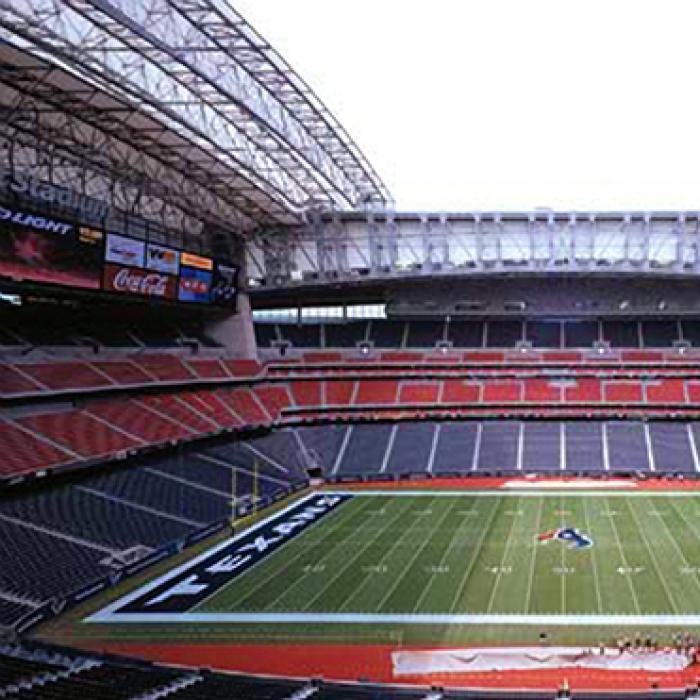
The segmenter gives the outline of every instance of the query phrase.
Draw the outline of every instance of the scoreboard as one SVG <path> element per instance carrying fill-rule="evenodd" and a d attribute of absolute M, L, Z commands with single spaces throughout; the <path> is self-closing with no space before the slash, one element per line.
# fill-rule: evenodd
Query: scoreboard
<path fill-rule="evenodd" d="M 0 206 L 0 276 L 15 281 L 28 281 L 144 298 L 154 298 L 182 303 L 235 307 L 236 299 L 238 268 L 232 264 L 162 244 L 140 240 L 55 217 L 37 214 L 17 208 Z"/>

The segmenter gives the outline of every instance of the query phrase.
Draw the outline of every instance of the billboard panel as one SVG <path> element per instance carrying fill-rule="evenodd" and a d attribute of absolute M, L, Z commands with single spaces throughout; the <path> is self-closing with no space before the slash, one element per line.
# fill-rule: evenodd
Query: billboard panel
<path fill-rule="evenodd" d="M 180 271 L 178 299 L 185 302 L 209 303 L 212 280 L 212 273 L 202 269 L 186 267 L 182 266 Z M 186 254 L 183 254 L 183 261 Z"/>
<path fill-rule="evenodd" d="M 135 267 L 143 267 L 145 255 L 145 242 L 110 233 L 107 237 L 105 252 L 105 261 L 108 262 Z"/>
<path fill-rule="evenodd" d="M 69 286 L 85 289 L 99 289 L 102 265 L 103 245 L 103 232 L 89 227 L 81 227 L 65 220 L 37 215 L 19 209 L 0 206 L 0 275 L 8 278 Z"/>
<path fill-rule="evenodd" d="M 227 265 L 217 262 L 215 265 L 211 295 L 211 303 L 223 306 L 235 306 L 235 302 L 237 290 L 237 278 L 238 270 L 235 266 Z"/>
<path fill-rule="evenodd" d="M 114 264 L 106 264 L 104 272 L 103 289 L 114 292 L 173 300 L 176 298 L 177 278 L 166 274 Z"/>
<path fill-rule="evenodd" d="M 183 252 L 181 256 L 181 265 L 186 266 L 208 271 L 213 271 L 213 260 L 210 258 L 185 252 Z"/>
<path fill-rule="evenodd" d="M 151 243 L 147 245 L 146 252 L 146 266 L 148 269 L 168 274 L 177 275 L 179 270 L 180 252 L 171 248 Z"/>

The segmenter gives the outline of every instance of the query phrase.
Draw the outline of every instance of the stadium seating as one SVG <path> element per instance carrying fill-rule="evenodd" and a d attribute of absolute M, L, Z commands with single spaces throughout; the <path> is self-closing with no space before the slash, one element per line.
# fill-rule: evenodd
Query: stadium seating
<path fill-rule="evenodd" d="M 395 424 L 357 424 L 346 427 L 335 426 L 297 429 L 300 439 L 319 456 L 327 476 L 371 476 L 402 473 L 459 474 L 490 472 L 544 472 L 585 473 L 648 472 L 695 475 L 700 468 L 694 457 L 700 436 L 700 424 L 674 421 L 651 421 L 646 424 L 633 421 L 496 421 L 410 422 Z"/>
<path fill-rule="evenodd" d="M 29 472 L 66 463 L 73 461 L 74 456 L 59 446 L 41 439 L 40 437 L 9 422 L 0 420 L 0 452 L 3 456 L 0 465 L 0 476 L 8 477 L 16 474 Z"/>
<path fill-rule="evenodd" d="M 38 490 L 7 492 L 0 501 L 0 625 L 13 623 L 32 612 L 45 601 L 66 596 L 75 590 L 110 575 L 123 552 L 139 550 L 144 554 L 182 540 L 197 531 L 223 521 L 231 515 L 233 487 L 239 504 L 252 504 L 257 497 L 265 502 L 288 493 L 294 485 L 305 485 L 307 460 L 301 443 L 291 431 L 282 431 L 248 441 L 195 446 L 185 452 L 149 458 L 142 464 L 94 474 L 86 472 L 72 481 Z M 12 565 L 20 560 L 23 566 Z"/>
<path fill-rule="evenodd" d="M 61 411 L 54 413 L 47 413 L 19 418 L 15 422 L 29 429 L 35 433 L 43 436 L 69 450 L 78 457 L 100 457 L 138 446 L 139 442 L 133 438 L 112 428 L 107 424 L 85 413 L 78 411 Z"/>
<path fill-rule="evenodd" d="M 700 329 L 698 320 L 677 321 L 662 319 L 583 321 L 497 320 L 460 320 L 452 318 L 449 322 L 426 320 L 379 320 L 339 323 L 305 324 L 301 326 L 284 323 L 255 323 L 255 329 L 259 347 L 269 349 L 273 342 L 285 341 L 293 348 L 324 348 L 354 349 L 360 341 L 368 340 L 377 348 L 396 348 L 429 349 L 444 339 L 457 348 L 512 348 L 521 343 L 526 343 L 535 348 L 591 348 L 600 341 L 607 342 L 614 348 L 670 348 L 676 343 L 682 340 L 700 348 Z"/>
<path fill-rule="evenodd" d="M 294 423 L 301 417 L 305 419 L 328 416 L 344 420 L 395 416 L 398 409 L 404 417 L 459 415 L 465 417 L 485 414 L 521 417 L 535 410 L 541 415 L 558 416 L 611 415 L 615 412 L 635 411 L 658 417 L 671 410 L 679 416 L 694 417 L 700 400 L 700 380 L 694 367 L 643 368 L 618 365 L 588 369 L 583 366 L 567 367 L 563 371 L 483 368 L 466 371 L 455 368 L 416 370 L 408 377 L 406 371 L 355 366 L 352 372 L 361 379 L 350 378 L 344 369 L 326 370 L 319 376 L 310 370 L 302 380 L 265 381 L 265 375 L 248 380 L 250 384 L 143 394 L 108 395 L 74 404 L 37 404 L 5 415 L 0 440 L 8 449 L 0 474 L 6 476 L 93 459 L 117 456 L 149 446 L 175 441 L 197 439 L 227 430 Z M 445 374 L 446 378 L 432 378 L 436 372 Z"/>

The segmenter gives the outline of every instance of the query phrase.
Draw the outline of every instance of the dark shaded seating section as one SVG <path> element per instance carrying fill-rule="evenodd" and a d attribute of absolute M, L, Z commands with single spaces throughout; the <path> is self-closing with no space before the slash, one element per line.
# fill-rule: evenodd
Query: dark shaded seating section
<path fill-rule="evenodd" d="M 642 335 L 644 347 L 653 348 L 657 348 L 672 347 L 674 343 L 679 340 L 679 327 L 677 321 L 667 320 L 659 320 L 657 321 L 642 321 L 641 324 Z"/>
<path fill-rule="evenodd" d="M 300 348 L 318 348 L 321 346 L 320 325 L 316 324 L 305 324 L 301 325 L 293 324 L 278 324 L 278 328 L 283 340 L 289 341 L 293 347 Z"/>
<path fill-rule="evenodd" d="M 696 320 L 680 320 L 681 332 L 684 340 L 690 343 L 694 347 L 700 347 L 700 321 Z"/>
<path fill-rule="evenodd" d="M 557 470 L 561 469 L 561 455 L 560 424 L 552 422 L 523 423 L 522 467 L 524 470 L 545 471 Z"/>
<path fill-rule="evenodd" d="M 344 323 L 330 324 L 325 324 L 325 347 L 330 348 L 353 348 L 359 343 L 365 340 L 367 331 L 367 321 L 357 321 Z"/>
<path fill-rule="evenodd" d="M 564 322 L 564 346 L 567 348 L 591 348 L 595 342 L 599 340 L 599 324 L 595 321 L 582 321 L 578 322 Z"/>
<path fill-rule="evenodd" d="M 360 425 L 351 426 L 349 439 L 344 450 L 338 472 L 340 474 L 375 474 L 382 471 L 389 438 L 393 426 L 387 424 L 375 425 Z"/>
<path fill-rule="evenodd" d="M 319 688 L 318 692 L 311 696 L 316 700 L 425 700 L 426 696 L 426 691 L 419 691 L 407 689 L 395 689 L 379 686 L 370 686 L 364 687 L 360 685 L 350 684 L 337 684 L 335 685 L 325 685 Z"/>
<path fill-rule="evenodd" d="M 454 347 L 461 348 L 479 348 L 483 347 L 484 339 L 484 323 L 480 321 L 453 321 L 448 324 L 448 334 L 447 339 L 452 341 Z"/>
<path fill-rule="evenodd" d="M 484 422 L 481 427 L 480 443 L 477 455 L 477 465 L 480 470 L 515 470 L 518 466 L 519 436 L 520 424 L 516 422 Z"/>
<path fill-rule="evenodd" d="M 486 347 L 493 348 L 506 348 L 513 347 L 523 339 L 523 325 L 521 321 L 489 321 L 487 324 L 487 334 Z"/>
<path fill-rule="evenodd" d="M 431 422 L 424 423 L 396 424 L 387 464 L 386 471 L 394 473 L 420 473 L 429 469 L 434 442 L 435 433 L 437 426 Z"/>
<path fill-rule="evenodd" d="M 566 469 L 572 471 L 590 471 L 594 472 L 604 470 L 602 423 L 588 422 L 569 422 L 564 424 L 564 429 Z"/>
<path fill-rule="evenodd" d="M 100 346 L 109 349 L 163 348 L 180 347 L 186 341 L 196 341 L 206 347 L 220 347 L 217 343 L 205 333 L 203 320 L 185 315 L 176 311 L 154 313 L 146 307 L 118 309 L 93 304 L 88 307 L 66 309 L 58 307 L 31 307 L 0 311 L 0 347 L 57 347 L 70 348 Z"/>
<path fill-rule="evenodd" d="M 602 326 L 602 340 L 606 341 L 614 348 L 636 348 L 640 347 L 639 325 L 636 321 L 603 321 Z"/>
<path fill-rule="evenodd" d="M 379 321 L 371 321 L 370 332 L 370 340 L 373 341 L 375 347 L 380 348 L 397 348 L 402 347 L 406 323 L 402 321 L 391 321 L 393 320 Z"/>
<path fill-rule="evenodd" d="M 444 423 L 438 425 L 439 432 L 435 452 L 433 467 L 433 473 L 453 473 L 457 472 L 464 473 L 471 471 L 474 460 L 474 455 L 477 444 L 478 423 L 472 422 L 457 422 L 453 423 Z"/>
<path fill-rule="evenodd" d="M 649 469 L 649 459 L 644 428 L 643 424 L 624 421 L 606 423 L 607 440 L 610 469 L 616 471 L 645 471 Z"/>
<path fill-rule="evenodd" d="M 672 422 L 651 422 L 649 426 L 650 441 L 651 445 L 655 469 L 660 471 L 677 472 L 686 472 L 690 473 L 696 470 L 690 433 L 687 424 Z"/>
<path fill-rule="evenodd" d="M 204 527 L 225 521 L 231 515 L 234 484 L 239 504 L 250 504 L 256 499 L 278 498 L 289 492 L 292 484 L 307 483 L 303 446 L 291 430 L 284 430 L 253 440 L 206 446 L 201 445 L 166 456 L 148 458 L 146 463 L 83 477 L 35 492 L 7 491 L 0 496 L 0 624 L 11 625 L 32 611 L 33 607 L 55 597 L 60 598 L 109 574 L 128 550 L 144 556 L 155 549 L 180 541 Z"/>
<path fill-rule="evenodd" d="M 560 322 L 552 321 L 528 321 L 526 324 L 526 340 L 530 342 L 534 348 L 560 348 L 562 344 L 561 339 L 562 330 Z"/>
<path fill-rule="evenodd" d="M 524 340 L 539 349 L 590 348 L 600 340 L 608 342 L 614 348 L 669 348 L 683 339 L 694 347 L 700 347 L 700 320 L 651 319 L 557 320 L 490 319 L 486 321 L 453 319 L 447 320 L 420 320 L 404 321 L 389 319 L 380 319 L 369 321 L 350 321 L 343 323 L 305 324 L 304 325 L 255 323 L 256 340 L 261 348 L 269 348 L 273 340 L 277 340 L 277 328 L 283 338 L 299 348 L 326 348 L 351 349 L 364 339 L 371 340 L 376 348 L 432 349 L 441 340 L 451 341 L 454 348 L 512 348 Z M 15 338 L 10 330 L 8 334 L 8 342 Z M 163 347 L 169 345 L 164 337 Z"/>
<path fill-rule="evenodd" d="M 698 470 L 695 455 L 700 444 L 700 424 L 671 421 L 648 421 L 645 434 L 645 424 L 637 421 L 516 421 L 495 420 L 487 421 L 407 422 L 394 425 L 389 424 L 355 425 L 345 429 L 351 431 L 349 439 L 336 426 L 331 433 L 324 434 L 325 427 L 303 429 L 299 434 L 303 441 L 316 445 L 315 449 L 324 452 L 323 464 L 326 475 L 371 477 L 380 474 L 411 474 L 458 475 L 473 472 L 527 472 L 554 473 L 651 472 L 674 474 L 695 474 Z M 340 453 L 340 468 L 333 470 Z"/>
<path fill-rule="evenodd" d="M 4 598 L 0 598 L 0 627 L 5 626 L 10 626 L 15 622 L 23 618 L 33 612 L 36 608 L 33 606 Z M 3 679 L 0 676 L 0 685 Z"/>
<path fill-rule="evenodd" d="M 277 680 L 209 673 L 203 674 L 200 680 L 170 695 L 175 700 L 229 700 L 236 698 L 251 700 L 288 700 L 296 693 L 308 684 L 302 681 L 295 681 Z"/>
<path fill-rule="evenodd" d="M 434 348 L 437 342 L 444 339 L 445 323 L 442 321 L 424 321 L 420 322 L 412 322 L 408 324 L 408 333 L 406 343 L 406 347 L 411 348 Z"/>
<path fill-rule="evenodd" d="M 276 324 L 266 323 L 256 323 L 254 326 L 256 342 L 259 347 L 268 348 L 272 346 L 272 342 L 278 340 L 277 328 Z"/>

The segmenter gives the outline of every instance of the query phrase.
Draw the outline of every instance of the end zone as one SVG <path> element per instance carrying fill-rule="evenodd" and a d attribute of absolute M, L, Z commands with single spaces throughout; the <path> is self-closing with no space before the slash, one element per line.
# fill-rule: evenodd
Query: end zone
<path fill-rule="evenodd" d="M 236 578 L 244 574 L 269 555 L 278 550 L 293 538 L 319 521 L 326 515 L 352 498 L 352 494 L 315 493 L 307 496 L 265 519 L 244 532 L 226 540 L 209 550 L 107 606 L 83 621 L 91 623 L 120 622 L 185 622 L 187 612 L 222 589 Z"/>

